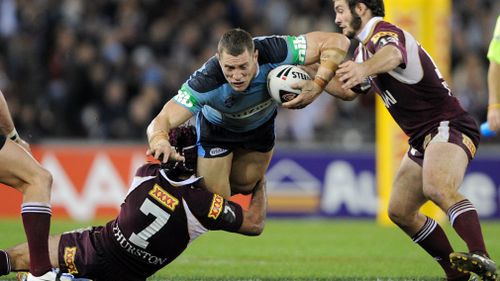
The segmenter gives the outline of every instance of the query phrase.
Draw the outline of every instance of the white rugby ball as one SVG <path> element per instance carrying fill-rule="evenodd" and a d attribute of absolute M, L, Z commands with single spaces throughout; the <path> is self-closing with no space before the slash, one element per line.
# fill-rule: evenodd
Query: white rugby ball
<path fill-rule="evenodd" d="M 311 80 L 310 76 L 303 70 L 297 66 L 293 65 L 282 65 L 270 71 L 267 77 L 267 85 L 268 91 L 271 97 L 279 104 L 289 101 L 295 98 L 300 93 L 300 89 L 292 89 L 291 86 L 296 83 L 302 81 L 307 80 Z"/>

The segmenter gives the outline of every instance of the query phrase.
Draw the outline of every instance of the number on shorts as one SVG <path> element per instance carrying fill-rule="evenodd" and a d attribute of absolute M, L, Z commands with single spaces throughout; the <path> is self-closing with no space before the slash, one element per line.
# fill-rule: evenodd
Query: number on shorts
<path fill-rule="evenodd" d="M 170 214 L 155 204 L 147 198 L 146 198 L 142 205 L 141 204 L 140 210 L 146 215 L 153 214 L 156 218 L 153 222 L 140 232 L 137 234 L 133 232 L 129 238 L 129 241 L 138 246 L 144 249 L 148 246 L 149 242 L 147 240 L 159 231 L 167 222 L 170 217 Z"/>

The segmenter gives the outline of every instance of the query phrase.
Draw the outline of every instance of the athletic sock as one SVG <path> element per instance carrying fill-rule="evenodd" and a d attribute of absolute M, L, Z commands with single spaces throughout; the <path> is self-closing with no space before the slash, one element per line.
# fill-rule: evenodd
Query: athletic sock
<path fill-rule="evenodd" d="M 488 256 L 485 245 L 477 212 L 475 208 L 469 200 L 465 199 L 458 202 L 448 209 L 447 213 L 451 224 L 457 233 L 465 242 L 470 252 L 476 253 L 480 253 Z"/>
<path fill-rule="evenodd" d="M 30 259 L 30 273 L 35 276 L 40 276 L 51 270 L 52 267 L 50 261 L 48 249 L 48 239 L 50 226 L 51 210 L 50 204 L 35 202 L 30 202 L 22 204 L 22 216 L 25 232 L 27 237 Z"/>
<path fill-rule="evenodd" d="M 453 251 L 453 249 L 445 233 L 441 227 L 431 218 L 427 217 L 427 219 L 424 225 L 412 238 L 413 241 L 418 244 L 427 252 L 438 262 L 445 272 L 447 276 L 448 280 L 459 278 L 464 276 L 465 274 L 459 272 L 451 267 L 449 256 Z"/>
<path fill-rule="evenodd" d="M 10 259 L 6 251 L 0 250 L 0 276 L 9 274 L 11 272 L 11 268 Z"/>

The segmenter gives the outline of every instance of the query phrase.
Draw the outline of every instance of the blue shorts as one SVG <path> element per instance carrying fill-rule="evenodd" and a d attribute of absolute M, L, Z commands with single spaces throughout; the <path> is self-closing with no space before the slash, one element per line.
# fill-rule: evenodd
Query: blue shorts
<path fill-rule="evenodd" d="M 208 121 L 201 112 L 197 115 L 198 151 L 198 156 L 205 158 L 213 158 L 222 157 L 227 155 L 237 148 L 261 152 L 263 153 L 271 151 L 273 148 L 275 143 L 274 122 L 277 112 L 267 121 L 262 125 L 255 129 L 245 132 L 234 132 L 213 124 Z"/>

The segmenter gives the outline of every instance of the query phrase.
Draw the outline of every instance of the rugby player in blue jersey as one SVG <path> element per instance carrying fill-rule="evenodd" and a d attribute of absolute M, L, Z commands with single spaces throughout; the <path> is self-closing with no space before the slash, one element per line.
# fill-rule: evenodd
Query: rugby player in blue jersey
<path fill-rule="evenodd" d="M 198 134 L 198 159 L 197 174 L 202 177 L 210 190 L 227 198 L 236 193 L 250 193 L 256 185 L 264 176 L 272 156 L 275 139 L 274 128 L 274 120 L 277 113 L 277 104 L 271 99 L 266 87 L 266 78 L 270 70 L 284 64 L 307 65 L 321 61 L 318 71 L 319 84 L 333 77 L 337 65 L 343 61 L 350 42 L 344 35 L 336 33 L 320 32 L 313 32 L 298 36 L 269 36 L 253 38 L 249 33 L 241 29 L 232 29 L 223 34 L 219 42 L 217 54 L 211 58 L 184 83 L 175 97 L 167 102 L 159 114 L 153 119 L 148 128 L 149 154 L 163 161 L 170 159 L 183 159 L 172 148 L 167 137 L 169 130 L 178 126 L 195 115 Z M 322 88 L 314 85 L 309 91 L 320 92 Z"/>

